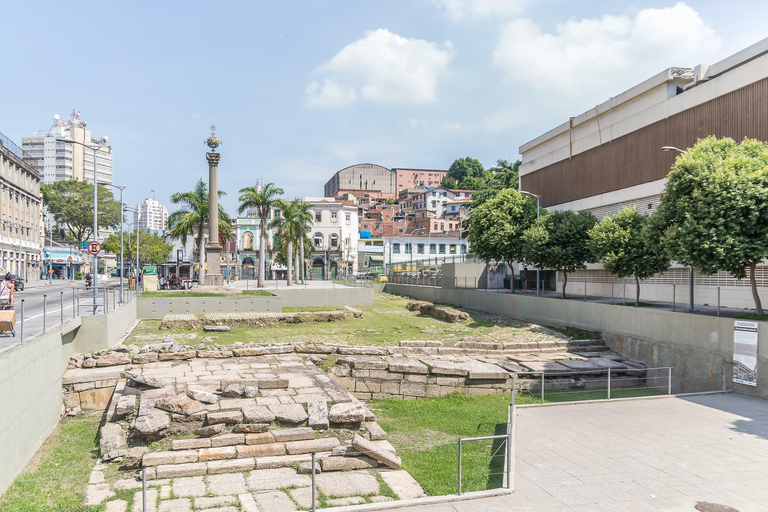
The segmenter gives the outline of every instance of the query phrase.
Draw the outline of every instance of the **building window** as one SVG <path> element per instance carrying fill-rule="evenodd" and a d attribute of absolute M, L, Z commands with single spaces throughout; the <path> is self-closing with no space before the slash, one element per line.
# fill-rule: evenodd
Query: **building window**
<path fill-rule="evenodd" d="M 395 243 L 392 245 L 392 249 L 393 253 L 398 254 L 400 253 L 400 245 L 399 243 Z"/>
<path fill-rule="evenodd" d="M 345 216 L 346 223 L 351 223 L 351 213 L 346 211 Z"/>
<path fill-rule="evenodd" d="M 322 220 L 322 212 L 320 211 L 316 211 L 315 214 L 315 222 L 321 222 Z"/>
<path fill-rule="evenodd" d="M 424 254 L 425 244 L 421 243 L 420 243 L 418 244 L 417 245 L 417 253 L 420 254 Z"/>
<path fill-rule="evenodd" d="M 403 229 L 401 228 L 397 231 L 399 231 L 399 233 L 403 233 Z"/>
<path fill-rule="evenodd" d="M 457 248 L 456 244 L 451 244 L 450 247 L 450 254 L 456 254 L 457 252 Z"/>
<path fill-rule="evenodd" d="M 434 224 L 434 228 L 432 228 L 436 231 L 438 228 L 438 224 L 436 221 Z"/>
<path fill-rule="evenodd" d="M 440 225 L 440 230 L 443 231 L 445 230 L 445 226 L 443 222 L 441 222 Z"/>
<path fill-rule="evenodd" d="M 243 235 L 243 249 L 246 250 L 253 250 L 254 244 L 254 237 L 252 232 L 248 231 L 246 231 Z"/>
<path fill-rule="evenodd" d="M 407 254 L 411 254 L 412 252 L 412 244 L 410 243 L 406 243 L 405 246 L 405 253 Z"/>
<path fill-rule="evenodd" d="M 315 248 L 320 249 L 322 249 L 323 243 L 323 235 L 320 233 L 315 233 L 313 237 Z"/>
<path fill-rule="evenodd" d="M 431 202 L 432 208 L 436 208 L 437 206 L 437 201 L 433 201 Z"/>
<path fill-rule="evenodd" d="M 333 234 L 331 235 L 330 236 L 330 244 L 331 248 L 335 248 L 334 249 L 338 247 L 338 235 L 334 234 Z"/>
<path fill-rule="evenodd" d="M 430 244 L 430 254 L 436 254 L 437 250 L 436 244 Z"/>
<path fill-rule="evenodd" d="M 441 254 L 445 254 L 446 250 L 446 245 L 444 244 L 439 244 L 439 253 Z"/>
<path fill-rule="evenodd" d="M 380 229 L 380 224 L 375 224 L 375 228 L 376 230 Z"/>
<path fill-rule="evenodd" d="M 338 215 L 336 211 L 332 211 L 331 214 L 331 221 L 333 222 L 337 221 Z"/>

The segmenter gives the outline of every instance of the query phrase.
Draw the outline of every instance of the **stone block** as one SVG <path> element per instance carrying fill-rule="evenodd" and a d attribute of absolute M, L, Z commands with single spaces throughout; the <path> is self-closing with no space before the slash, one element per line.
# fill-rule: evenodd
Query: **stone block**
<path fill-rule="evenodd" d="M 236 447 L 230 446 L 228 447 L 208 448 L 200 449 L 198 453 L 199 461 L 203 462 L 219 460 L 233 459 L 237 457 Z"/>
<path fill-rule="evenodd" d="M 155 403 L 155 408 L 177 414 L 181 414 L 187 416 L 207 410 L 201 402 L 191 399 L 184 393 L 175 396 L 159 398 Z"/>
<path fill-rule="evenodd" d="M 467 373 L 466 369 L 462 368 L 457 364 L 447 360 L 429 359 L 424 359 L 420 361 L 427 365 L 431 374 L 440 375 L 444 375 L 465 377 Z"/>
<path fill-rule="evenodd" d="M 243 419 L 243 413 L 239 411 L 227 411 L 223 412 L 206 413 L 208 414 L 206 416 L 208 425 L 223 424 L 233 424 L 240 423 Z"/>
<path fill-rule="evenodd" d="M 405 374 L 404 377 L 404 381 L 408 382 L 425 383 L 427 382 L 427 377 L 426 375 L 416 374 Z"/>
<path fill-rule="evenodd" d="M 197 476 L 204 476 L 207 472 L 207 465 L 203 462 L 197 462 L 197 463 L 162 465 L 157 466 L 156 471 L 157 478 L 171 478 Z"/>
<path fill-rule="evenodd" d="M 85 391 L 79 393 L 80 403 L 80 408 L 84 411 L 92 411 L 105 410 L 110 402 L 114 389 L 115 388 L 101 388 Z"/>
<path fill-rule="evenodd" d="M 79 393 L 64 393 L 63 398 L 64 404 L 67 409 L 72 409 L 80 406 L 80 398 Z M 135 403 L 135 398 L 134 401 Z"/>
<path fill-rule="evenodd" d="M 407 396 L 422 397 L 425 395 L 425 389 L 426 385 L 421 383 L 403 382 L 400 385 L 400 392 L 403 396 Z"/>
<path fill-rule="evenodd" d="M 188 397 L 194 400 L 201 402 L 205 404 L 212 404 L 216 403 L 219 399 L 218 395 L 206 391 L 194 389 L 188 389 L 186 393 Z"/>
<path fill-rule="evenodd" d="M 419 361 L 415 359 L 400 357 L 401 358 L 394 357 L 396 358 L 387 358 L 389 372 L 399 372 L 409 374 L 421 374 L 425 375 L 429 373 L 429 368 Z"/>
<path fill-rule="evenodd" d="M 387 362 L 378 357 L 362 356 L 345 356 L 340 358 L 336 361 L 338 365 L 344 365 L 348 366 L 354 370 L 383 370 L 387 368 Z"/>
<path fill-rule="evenodd" d="M 372 393 L 368 392 L 351 392 L 352 396 L 359 400 L 370 400 L 372 397 Z"/>
<path fill-rule="evenodd" d="M 364 438 L 358 434 L 355 434 L 352 440 L 352 445 L 355 449 L 368 456 L 394 469 L 400 469 L 401 461 L 395 454 L 384 449 L 373 442 Z"/>
<path fill-rule="evenodd" d="M 424 396 L 427 398 L 435 398 L 440 396 L 440 386 L 433 384 L 427 384 L 425 387 L 425 392 Z"/>
<path fill-rule="evenodd" d="M 266 407 L 253 404 L 243 408 L 243 412 L 245 419 L 248 423 L 252 423 L 269 424 L 275 420 L 275 414 Z"/>
<path fill-rule="evenodd" d="M 322 458 L 320 461 L 320 465 L 323 471 L 338 471 L 374 468 L 378 466 L 378 461 L 364 455 L 358 456 L 334 456 Z"/>
<path fill-rule="evenodd" d="M 286 448 L 284 444 L 280 443 L 269 443 L 271 444 L 241 445 L 236 446 L 237 457 L 240 458 L 252 457 L 256 458 L 281 456 L 286 454 Z"/>
<path fill-rule="evenodd" d="M 192 431 L 194 434 L 203 437 L 210 437 L 220 433 L 224 432 L 225 428 L 225 423 L 220 423 L 216 424 L 203 426 Z"/>
<path fill-rule="evenodd" d="M 310 427 L 301 427 L 297 428 L 285 429 L 279 430 L 275 430 L 271 432 L 276 442 L 286 442 L 295 441 L 310 440 L 315 438 L 315 431 Z"/>
<path fill-rule="evenodd" d="M 258 510 L 273 512 L 291 512 L 297 510 L 294 503 L 288 495 L 280 491 L 268 491 L 270 492 L 258 493 L 253 495 Z"/>
<path fill-rule="evenodd" d="M 395 381 L 391 382 L 381 382 L 381 393 L 392 395 L 396 395 L 400 394 L 400 383 Z"/>
<path fill-rule="evenodd" d="M 480 388 L 466 387 L 466 394 L 470 396 L 480 396 L 491 395 L 498 394 L 496 390 L 492 388 Z"/>
<path fill-rule="evenodd" d="M 378 494 L 380 489 L 378 481 L 375 476 L 362 472 L 351 472 L 346 474 L 340 479 L 338 475 L 322 473 L 316 476 L 317 487 L 326 495 L 342 497 L 355 496 L 370 494 Z"/>
<path fill-rule="evenodd" d="M 176 352 L 160 353 L 158 356 L 159 361 L 171 361 L 192 359 L 192 358 L 196 357 L 196 351 L 186 351 L 182 352 Z"/>
<path fill-rule="evenodd" d="M 297 441 L 285 443 L 285 450 L 290 455 L 295 455 L 316 452 L 331 451 L 334 447 L 339 446 L 339 440 L 334 437 L 301 441 Z"/>
<path fill-rule="evenodd" d="M 368 431 L 371 440 L 374 441 L 383 440 L 387 438 L 387 434 L 381 427 L 378 423 L 374 421 L 375 422 L 367 422 L 363 424 L 364 428 Z"/>
<path fill-rule="evenodd" d="M 186 450 L 204 448 L 211 448 L 211 442 L 210 438 L 195 438 L 193 439 L 188 439 L 172 440 L 172 450 Z"/>
<path fill-rule="evenodd" d="M 256 423 L 254 424 L 238 424 L 233 427 L 233 433 L 239 433 L 249 434 L 266 432 L 269 428 L 269 423 Z"/>
<path fill-rule="evenodd" d="M 284 404 L 279 405 L 271 405 L 267 408 L 274 414 L 276 420 L 288 424 L 297 424 L 302 423 L 308 419 L 308 416 L 302 405 L 298 404 Z"/>
<path fill-rule="evenodd" d="M 306 487 L 311 485 L 311 477 L 297 474 L 297 472 L 290 468 L 275 468 L 277 469 L 256 470 L 251 473 L 246 481 L 249 490 L 254 491 L 259 491 L 279 489 L 287 487 Z"/>
<path fill-rule="evenodd" d="M 286 455 L 282 456 L 262 457 L 256 459 L 256 465 L 257 469 L 269 469 L 291 467 L 301 463 L 311 461 L 311 454 L 304 454 L 300 455 L 296 455 L 290 456 Z"/>
<path fill-rule="evenodd" d="M 337 348 L 337 352 L 342 355 L 369 355 L 382 356 L 387 355 L 386 349 L 379 348 L 373 347 L 349 347 L 341 346 Z"/>
<path fill-rule="evenodd" d="M 275 439 L 272 432 L 266 431 L 262 433 L 246 434 L 245 437 L 245 445 L 252 445 L 267 444 L 274 443 Z"/>
<path fill-rule="evenodd" d="M 225 473 L 234 473 L 252 470 L 256 464 L 253 458 L 239 458 L 238 459 L 228 460 L 222 460 L 212 461 L 207 463 L 209 475 L 213 475 Z M 210 479 L 209 481 L 209 487 L 211 484 Z"/>
<path fill-rule="evenodd" d="M 141 465 L 144 454 L 148 453 L 149 449 L 143 446 L 137 446 L 127 450 L 123 464 L 126 469 L 138 469 Z"/>
<path fill-rule="evenodd" d="M 117 352 L 111 352 L 100 357 L 96 361 L 96 367 L 106 367 L 129 364 L 133 361 L 129 354 Z"/>
<path fill-rule="evenodd" d="M 115 410 L 115 415 L 119 418 L 135 414 L 136 410 L 136 395 L 121 395 L 118 399 Z"/>
<path fill-rule="evenodd" d="M 245 443 L 245 435 L 241 433 L 234 433 L 230 434 L 221 434 L 210 438 L 211 447 L 215 448 L 218 447 L 231 446 Z"/>
<path fill-rule="evenodd" d="M 243 493 L 238 495 L 238 500 L 240 504 L 241 508 L 241 512 L 259 512 L 256 502 L 252 495 Z"/>
<path fill-rule="evenodd" d="M 147 353 L 142 353 L 134 355 L 132 360 L 133 364 L 141 365 L 158 361 L 158 354 L 155 352 L 145 352 Z"/>
<path fill-rule="evenodd" d="M 313 401 L 307 403 L 308 417 L 308 426 L 317 430 L 325 430 L 329 428 L 329 423 L 327 403 L 326 401 Z"/>
<path fill-rule="evenodd" d="M 153 414 L 151 415 L 141 416 L 136 419 L 134 423 L 134 428 L 141 438 L 152 441 L 162 439 L 167 433 L 168 428 L 170 424 L 170 420 L 166 414 Z"/>
<path fill-rule="evenodd" d="M 350 373 L 352 378 L 357 379 L 366 379 L 370 378 L 370 370 L 362 370 L 352 369 Z"/>
<path fill-rule="evenodd" d="M 406 471 L 401 470 L 399 471 L 385 471 L 380 473 L 381 477 L 398 497 L 401 500 L 406 500 L 418 498 L 425 496 L 424 491 L 417 481 Z"/>
<path fill-rule="evenodd" d="M 237 500 L 235 496 L 219 496 L 215 497 L 199 497 L 195 499 L 195 510 L 206 509 L 207 512 L 211 512 L 211 508 L 216 510 L 213 512 L 226 512 L 229 510 L 236 512 L 240 509 L 233 507 L 227 507 L 227 505 L 233 505 L 237 503 Z"/>
<path fill-rule="evenodd" d="M 328 414 L 329 421 L 332 423 L 343 424 L 359 423 L 365 420 L 365 405 L 359 402 L 349 402 L 347 403 L 340 403 L 332 405 Z"/>

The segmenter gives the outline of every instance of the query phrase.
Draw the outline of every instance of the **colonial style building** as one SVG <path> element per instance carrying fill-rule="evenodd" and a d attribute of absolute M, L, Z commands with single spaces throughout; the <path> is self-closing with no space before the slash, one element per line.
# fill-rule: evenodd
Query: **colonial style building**
<path fill-rule="evenodd" d="M 33 158 L 0 132 L 0 266 L 2 273 L 9 272 L 19 275 L 28 282 L 38 280 L 40 276 L 42 221 L 40 176 L 33 164 Z"/>
<path fill-rule="evenodd" d="M 313 246 L 305 249 L 305 257 L 309 266 L 308 275 L 313 279 L 331 279 L 341 275 L 350 275 L 356 272 L 358 259 L 357 252 L 359 236 L 358 208 L 351 202 L 337 200 L 331 197 L 309 197 L 304 200 L 311 204 L 311 212 L 313 221 L 311 235 Z"/>

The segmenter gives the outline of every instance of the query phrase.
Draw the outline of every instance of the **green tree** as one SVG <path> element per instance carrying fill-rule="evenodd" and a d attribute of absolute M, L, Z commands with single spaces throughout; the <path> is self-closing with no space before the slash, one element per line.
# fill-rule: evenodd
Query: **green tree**
<path fill-rule="evenodd" d="M 272 226 L 277 229 L 281 248 L 285 248 L 285 254 L 287 266 L 287 285 L 291 286 L 293 282 L 294 258 L 294 243 L 305 238 L 299 234 L 306 232 L 303 223 L 307 222 L 303 213 L 307 214 L 306 218 L 312 220 L 309 216 L 308 205 L 305 206 L 298 198 L 289 202 L 280 199 L 278 205 L 281 211 L 281 215 L 273 220 Z"/>
<path fill-rule="evenodd" d="M 470 157 L 466 157 L 455 160 L 450 167 L 448 172 L 448 176 L 454 179 L 460 185 L 465 178 L 481 178 L 485 175 L 485 170 L 482 164 L 477 160 Z"/>
<path fill-rule="evenodd" d="M 449 189 L 458 189 L 458 182 L 456 179 L 449 176 L 445 176 L 441 182 L 441 186 L 446 188 Z"/>
<path fill-rule="evenodd" d="M 740 279 L 746 278 L 749 268 L 749 278 L 757 315 L 764 313 L 755 278 L 756 264 L 768 257 L 768 143 L 746 138 L 740 144 L 729 138 L 708 137 L 700 140 L 685 154 L 679 155 L 670 173 L 658 210 L 666 244 L 672 258 L 683 264 L 693 266 L 705 274 L 712 274 L 724 269 Z"/>
<path fill-rule="evenodd" d="M 172 244 L 166 243 L 164 237 L 157 235 L 144 232 L 139 232 L 139 261 L 142 265 L 146 264 L 157 265 L 165 263 L 170 253 L 173 248 Z M 136 230 L 131 233 L 124 233 L 124 243 L 123 250 L 125 259 L 133 262 L 134 266 L 136 265 Z M 120 251 L 120 238 L 119 233 L 109 236 L 102 246 L 105 250 L 119 255 Z"/>
<path fill-rule="evenodd" d="M 279 201 L 278 196 L 284 193 L 282 188 L 277 187 L 272 183 L 268 183 L 263 187 L 246 187 L 241 189 L 239 198 L 240 204 L 238 211 L 241 214 L 247 210 L 252 208 L 256 210 L 260 220 L 261 238 L 259 253 L 258 282 L 257 287 L 264 287 L 265 263 L 265 255 L 267 244 L 267 229 L 270 221 L 268 220 L 270 213 Z"/>
<path fill-rule="evenodd" d="M 202 264 L 203 260 L 204 244 L 203 244 L 205 228 L 209 220 L 209 197 L 208 186 L 200 179 L 193 190 L 188 192 L 177 192 L 171 196 L 171 202 L 183 205 L 182 209 L 170 214 L 169 219 L 170 235 L 180 238 L 184 245 L 189 235 L 197 238 L 198 260 L 200 264 L 199 284 L 204 284 L 204 268 Z M 219 232 L 222 237 L 231 238 L 231 219 L 219 204 Z M 219 197 L 226 194 L 222 191 L 218 191 Z"/>
<path fill-rule="evenodd" d="M 569 210 L 546 213 L 537 220 L 523 235 L 525 260 L 536 264 L 541 267 L 554 269 L 563 272 L 564 278 L 562 296 L 566 298 L 566 289 L 569 272 L 587 268 L 585 264 L 595 261 L 588 244 L 589 238 L 589 232 L 595 225 L 597 220 L 592 213 L 584 211 L 577 213 Z"/>
<path fill-rule="evenodd" d="M 59 226 L 66 227 L 76 242 L 88 241 L 93 235 L 93 185 L 84 181 L 74 180 L 67 180 L 41 185 L 43 204 Z M 103 186 L 98 186 L 97 198 L 99 227 L 113 227 L 119 224 L 120 218 L 120 203 L 114 200 L 111 192 Z"/>
<path fill-rule="evenodd" d="M 612 217 L 605 217 L 589 231 L 589 247 L 596 259 L 601 260 L 605 269 L 621 278 L 634 276 L 636 284 L 636 306 L 639 305 L 640 287 L 639 280 L 649 278 L 658 273 L 666 270 L 669 266 L 669 260 L 655 225 L 657 219 L 652 216 L 643 216 L 634 208 L 625 208 Z"/>
<path fill-rule="evenodd" d="M 523 261 L 524 257 L 523 249 L 524 247 L 523 234 L 533 223 L 536 219 L 536 204 L 529 199 L 513 189 L 506 189 L 491 199 L 477 207 L 473 207 L 470 215 L 469 238 L 473 251 L 487 261 L 500 261 L 505 260 L 509 263 L 516 261 Z"/>
<path fill-rule="evenodd" d="M 477 206 L 496 196 L 500 191 L 508 188 L 519 189 L 519 168 L 521 164 L 520 159 L 511 164 L 508 161 L 500 159 L 495 166 L 490 169 L 492 173 L 492 177 L 483 183 L 481 187 L 477 188 L 475 194 L 473 194 L 473 206 Z"/>

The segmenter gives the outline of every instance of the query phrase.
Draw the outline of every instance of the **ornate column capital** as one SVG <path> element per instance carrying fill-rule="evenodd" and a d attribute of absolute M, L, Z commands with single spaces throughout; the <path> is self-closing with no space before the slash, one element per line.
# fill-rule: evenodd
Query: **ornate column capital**
<path fill-rule="evenodd" d="M 207 151 L 206 156 L 209 166 L 218 166 L 220 160 L 221 154 L 219 153 L 208 152 Z"/>

